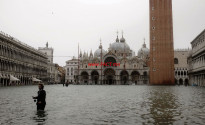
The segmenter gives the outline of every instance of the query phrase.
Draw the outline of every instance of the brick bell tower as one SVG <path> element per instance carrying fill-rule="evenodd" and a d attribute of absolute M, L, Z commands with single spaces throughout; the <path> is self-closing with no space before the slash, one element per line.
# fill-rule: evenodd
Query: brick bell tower
<path fill-rule="evenodd" d="M 175 84 L 174 79 L 174 58 L 173 37 L 173 31 L 172 10 L 172 0 L 150 0 L 150 84 L 153 85 L 173 85 Z"/>

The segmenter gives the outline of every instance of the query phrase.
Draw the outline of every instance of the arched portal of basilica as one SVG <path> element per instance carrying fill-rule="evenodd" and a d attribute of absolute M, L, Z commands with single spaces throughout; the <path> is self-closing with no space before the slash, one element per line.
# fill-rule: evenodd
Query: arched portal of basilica
<path fill-rule="evenodd" d="M 99 84 L 99 73 L 95 70 L 94 69 L 91 73 L 92 84 L 93 82 L 95 85 Z"/>
<path fill-rule="evenodd" d="M 120 75 L 120 79 L 121 85 L 127 85 L 129 82 L 129 75 L 127 71 L 126 70 L 122 70 L 124 71 L 121 71 Z"/>
<path fill-rule="evenodd" d="M 116 84 L 115 72 L 114 69 L 110 68 L 106 69 L 104 71 L 104 76 L 103 83 L 106 84 L 111 85 Z"/>
<path fill-rule="evenodd" d="M 131 79 L 134 84 L 138 84 L 138 82 L 140 74 L 138 71 L 133 71 L 131 74 Z"/>
<path fill-rule="evenodd" d="M 85 71 L 84 70 L 81 74 L 81 83 L 86 84 L 88 84 L 89 78 L 89 76 L 87 72 Z"/>

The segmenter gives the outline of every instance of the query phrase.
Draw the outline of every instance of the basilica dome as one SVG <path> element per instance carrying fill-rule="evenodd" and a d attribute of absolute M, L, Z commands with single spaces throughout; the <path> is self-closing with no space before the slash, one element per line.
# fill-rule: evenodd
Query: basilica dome
<path fill-rule="evenodd" d="M 145 57 L 147 57 L 148 56 L 150 51 L 148 50 L 150 49 L 146 48 L 146 44 L 144 43 L 142 47 L 138 52 L 138 57 L 142 57 L 140 58 Z"/>
<path fill-rule="evenodd" d="M 130 48 L 128 44 L 127 43 L 115 42 L 116 43 L 112 43 L 110 47 L 111 50 L 123 51 L 126 50 L 124 51 L 130 50 Z"/>
<path fill-rule="evenodd" d="M 98 49 L 94 52 L 94 57 L 101 57 L 101 51 L 102 45 L 100 45 Z M 102 55 L 105 55 L 106 53 L 106 52 L 103 48 L 102 50 Z"/>
<path fill-rule="evenodd" d="M 120 42 L 123 42 L 121 43 L 125 42 L 125 40 L 123 36 L 120 40 Z"/>
<path fill-rule="evenodd" d="M 123 39 L 123 35 L 121 39 L 120 38 L 120 43 L 118 38 L 117 36 L 116 42 L 115 42 L 110 45 L 110 49 L 113 50 L 122 51 L 126 50 L 124 51 L 129 51 L 130 49 L 129 45 L 126 43 L 124 37 Z"/>

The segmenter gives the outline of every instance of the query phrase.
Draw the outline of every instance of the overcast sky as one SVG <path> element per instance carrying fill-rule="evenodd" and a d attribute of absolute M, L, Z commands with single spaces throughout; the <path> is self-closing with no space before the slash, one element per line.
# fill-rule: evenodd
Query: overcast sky
<path fill-rule="evenodd" d="M 93 52 L 98 48 L 100 43 L 99 40 L 102 39 L 102 44 L 105 51 L 109 46 L 109 44 L 115 42 L 116 36 L 116 31 L 124 31 L 124 37 L 131 48 L 136 53 L 143 44 L 143 40 L 145 37 L 147 46 L 149 47 L 149 0 L 0 0 L 0 30 L 35 48 L 44 47 L 47 41 L 49 42 L 49 46 L 54 48 L 54 61 L 62 66 L 65 66 L 65 61 L 71 59 L 68 57 L 58 57 L 61 56 L 77 56 L 78 48 L 78 41 L 82 52 L 90 52 L 91 48 Z M 191 48 L 190 43 L 205 27 L 205 0 L 173 0 L 173 12 L 174 34 L 174 48 Z M 119 35 L 121 38 L 121 33 Z"/>

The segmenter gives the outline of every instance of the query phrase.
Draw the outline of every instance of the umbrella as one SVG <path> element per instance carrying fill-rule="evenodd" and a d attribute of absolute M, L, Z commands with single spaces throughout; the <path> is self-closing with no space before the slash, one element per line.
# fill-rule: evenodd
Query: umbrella
<path fill-rule="evenodd" d="M 20 80 L 12 75 L 10 75 L 10 81 L 18 81 Z"/>

